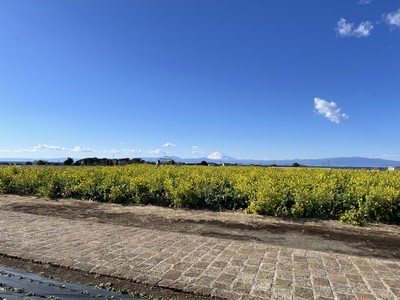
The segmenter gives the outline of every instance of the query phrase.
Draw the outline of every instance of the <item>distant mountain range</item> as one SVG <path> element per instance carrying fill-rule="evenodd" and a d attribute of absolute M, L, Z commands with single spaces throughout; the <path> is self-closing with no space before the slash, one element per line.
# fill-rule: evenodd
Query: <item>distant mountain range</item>
<path fill-rule="evenodd" d="M 298 159 L 276 160 L 267 160 L 245 159 L 238 159 L 224 155 L 223 153 L 215 152 L 206 157 L 196 158 L 182 158 L 174 156 L 166 157 L 177 162 L 194 163 L 199 163 L 203 161 L 211 162 L 221 164 L 221 163 L 247 165 L 268 165 L 287 166 L 291 166 L 295 163 L 306 166 L 317 167 L 330 167 L 353 168 L 385 168 L 389 166 L 400 167 L 400 161 L 388 160 L 376 158 L 356 157 L 340 157 L 317 159 Z M 144 160 L 153 161 L 157 160 L 159 158 L 143 158 Z"/>
<path fill-rule="evenodd" d="M 295 163 L 306 166 L 319 167 L 369 168 L 385 168 L 389 166 L 400 167 L 400 161 L 388 160 L 376 158 L 356 157 L 339 157 L 319 159 L 299 159 L 275 160 L 238 159 L 227 156 L 219 152 L 215 152 L 205 157 L 195 158 L 182 158 L 174 156 L 158 157 L 143 157 L 142 160 L 154 162 L 159 159 L 166 160 L 173 160 L 176 162 L 195 164 L 205 161 L 210 163 L 227 164 L 252 165 L 266 165 L 289 166 L 293 165 Z M 14 162 L 19 163 L 29 161 L 37 161 L 38 159 L 9 158 L 5 159 L 0 158 L 0 162 Z M 56 158 L 54 159 L 43 159 L 49 162 L 62 163 L 67 158 Z"/>

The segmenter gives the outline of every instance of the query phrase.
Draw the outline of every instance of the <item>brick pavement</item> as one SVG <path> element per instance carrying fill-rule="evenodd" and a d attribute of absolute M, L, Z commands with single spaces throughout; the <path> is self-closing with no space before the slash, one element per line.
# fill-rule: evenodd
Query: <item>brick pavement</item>
<path fill-rule="evenodd" d="M 170 288 L 177 290 L 231 299 L 355 299 L 363 300 L 376 299 L 400 299 L 400 260 L 386 260 L 272 246 L 264 243 L 233 240 L 123 226 L 98 223 L 88 220 L 70 220 L 52 217 L 5 211 L 0 211 L 0 253 L 44 263 L 49 263 L 95 273 L 129 279 L 137 283 Z"/>

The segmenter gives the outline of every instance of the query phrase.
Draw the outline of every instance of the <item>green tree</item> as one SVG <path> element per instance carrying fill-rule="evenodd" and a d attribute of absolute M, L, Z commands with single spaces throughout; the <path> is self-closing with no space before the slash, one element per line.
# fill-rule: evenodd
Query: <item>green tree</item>
<path fill-rule="evenodd" d="M 74 160 L 72 158 L 68 157 L 64 162 L 64 165 L 68 165 L 69 166 L 73 164 Z"/>

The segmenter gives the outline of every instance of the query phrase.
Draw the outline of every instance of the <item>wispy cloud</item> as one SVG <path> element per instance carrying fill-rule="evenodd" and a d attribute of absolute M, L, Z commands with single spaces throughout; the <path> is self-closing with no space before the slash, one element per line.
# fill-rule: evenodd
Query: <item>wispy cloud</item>
<path fill-rule="evenodd" d="M 400 9 L 399 9 L 396 11 L 392 12 L 385 15 L 384 14 L 384 18 L 387 24 L 393 28 L 400 28 Z"/>
<path fill-rule="evenodd" d="M 371 3 L 373 0 L 359 0 L 358 4 L 362 5 L 366 5 Z"/>
<path fill-rule="evenodd" d="M 172 143 L 168 142 L 164 144 L 163 143 L 162 147 L 167 148 L 175 147 L 176 145 Z"/>
<path fill-rule="evenodd" d="M 354 24 L 350 23 L 347 23 L 345 19 L 343 18 L 341 18 L 337 23 L 337 25 L 336 30 L 339 35 L 343 37 L 350 36 L 351 36 L 353 30 Z"/>
<path fill-rule="evenodd" d="M 372 23 L 373 22 L 367 21 L 365 22 L 360 23 L 358 27 L 354 29 L 353 34 L 356 37 L 368 37 L 373 29 L 374 27 Z"/>
<path fill-rule="evenodd" d="M 192 146 L 192 154 L 204 154 L 205 152 L 204 150 L 197 146 Z"/>
<path fill-rule="evenodd" d="M 68 151 L 75 152 L 92 152 L 94 151 L 88 148 L 79 146 L 75 146 L 75 147 L 71 149 L 67 149 Z"/>
<path fill-rule="evenodd" d="M 55 151 L 76 153 L 80 153 L 97 152 L 87 147 L 79 146 L 79 145 L 72 148 L 46 144 L 40 144 L 30 148 L 21 148 L 17 150 L 4 149 L 0 149 L 0 153 L 41 153 L 39 154 L 51 153 Z M 138 155 L 144 152 L 140 149 L 119 149 L 112 148 L 108 149 L 99 151 L 99 153 L 104 153 L 116 155 Z"/>
<path fill-rule="evenodd" d="M 45 144 L 40 144 L 34 147 L 33 148 L 34 152 L 37 151 L 54 151 L 64 151 L 68 149 L 63 147 L 51 145 Z"/>
<path fill-rule="evenodd" d="M 44 144 L 40 144 L 38 145 L 28 149 L 20 149 L 15 152 L 25 152 L 38 153 L 42 153 L 52 151 L 56 151 L 75 152 L 92 152 L 94 151 L 90 149 L 85 147 L 80 146 L 76 146 L 72 148 L 63 147 L 59 146 Z"/>
<path fill-rule="evenodd" d="M 158 155 L 158 156 L 162 155 L 166 155 L 167 154 L 166 152 L 161 150 L 162 149 L 155 149 L 157 150 L 152 150 L 148 152 L 153 155 Z"/>
<path fill-rule="evenodd" d="M 140 149 L 118 149 L 110 148 L 112 149 L 107 149 L 102 152 L 115 155 L 120 154 L 130 154 L 137 155 L 142 153 L 142 150 Z"/>
<path fill-rule="evenodd" d="M 345 20 L 347 19 L 342 18 L 337 22 L 337 26 L 335 29 L 337 33 L 340 37 L 368 37 L 373 29 L 374 27 L 372 23 L 373 22 L 368 21 L 362 22 L 356 27 L 355 28 L 354 23 L 350 23 Z"/>
<path fill-rule="evenodd" d="M 137 155 L 142 153 L 142 150 L 140 149 L 123 149 L 122 151 L 125 153 Z"/>
<path fill-rule="evenodd" d="M 103 151 L 104 153 L 113 154 L 117 154 L 121 153 L 121 150 L 119 150 L 111 148 L 112 149 L 107 149 Z"/>
<path fill-rule="evenodd" d="M 341 110 L 334 101 L 329 102 L 323 99 L 316 97 L 314 99 L 314 108 L 316 113 L 323 116 L 333 122 L 338 124 L 339 123 L 344 120 L 349 118 L 350 117 L 346 114 L 341 112 Z"/>

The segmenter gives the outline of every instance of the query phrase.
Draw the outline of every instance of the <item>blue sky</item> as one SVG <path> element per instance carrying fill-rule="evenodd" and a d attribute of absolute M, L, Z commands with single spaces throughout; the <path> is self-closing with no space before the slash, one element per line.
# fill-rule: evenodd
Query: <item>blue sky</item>
<path fill-rule="evenodd" d="M 171 155 L 183 157 L 203 157 L 217 151 L 236 158 L 273 159 L 318 158 L 342 156 L 366 156 L 400 160 L 400 84 L 400 1 L 396 0 L 294 0 L 246 1 L 224 0 L 181 1 L 133 0 L 33 0 L 0 0 L 0 158 L 17 157 L 45 158 L 68 157 L 141 157 Z"/>

